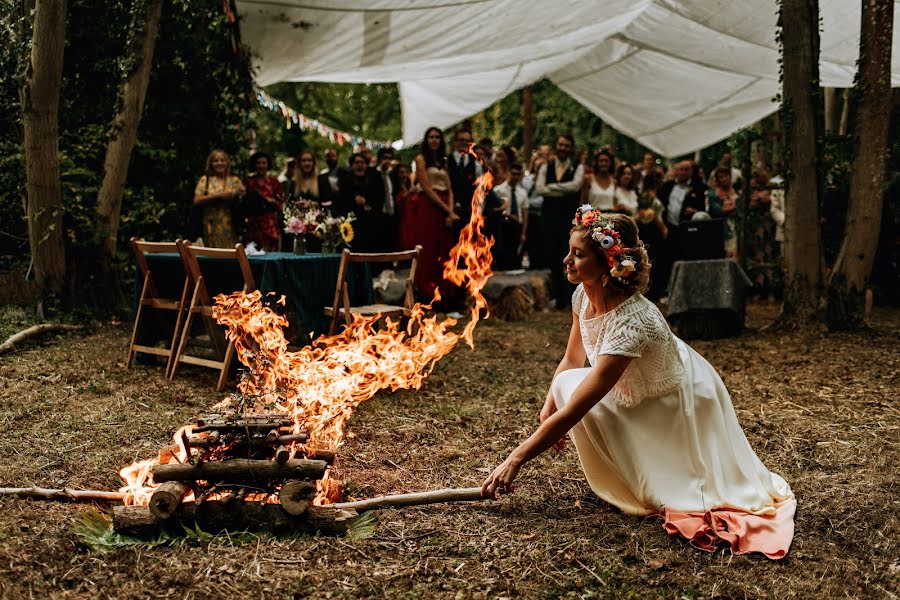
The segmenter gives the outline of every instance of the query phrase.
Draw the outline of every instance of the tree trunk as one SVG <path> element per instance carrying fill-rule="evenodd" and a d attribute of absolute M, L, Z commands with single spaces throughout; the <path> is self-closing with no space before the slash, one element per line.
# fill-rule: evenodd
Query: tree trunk
<path fill-rule="evenodd" d="M 856 144 L 846 227 L 840 250 L 828 283 L 827 292 L 828 306 L 826 315 L 829 328 L 834 330 L 859 328 L 863 323 L 865 288 L 872 270 L 881 224 L 891 105 L 891 53 L 894 0 L 863 0 L 860 39 L 860 53 L 856 85 L 859 95 L 855 120 Z"/>
<path fill-rule="evenodd" d="M 129 41 L 126 51 L 127 72 L 122 83 L 119 110 L 113 121 L 104 163 L 104 176 L 98 195 L 96 221 L 96 240 L 105 252 L 105 259 L 111 264 L 115 254 L 121 207 L 127 173 L 131 155 L 135 142 L 150 76 L 152 61 L 161 15 L 163 0 L 148 0 L 142 4 L 143 10 L 137 10 L 132 18 L 137 31 L 134 39 Z"/>
<path fill-rule="evenodd" d="M 63 288 L 65 269 L 62 223 L 63 212 L 58 144 L 58 104 L 61 84 L 65 41 L 66 0 L 36 0 L 34 12 L 31 57 L 26 69 L 25 78 L 21 92 L 21 99 L 26 165 L 26 184 L 28 233 L 36 279 L 44 292 L 59 293 Z"/>
<path fill-rule="evenodd" d="M 818 8 L 816 0 L 782 0 L 780 11 L 782 66 L 782 109 L 785 138 L 786 201 L 785 216 L 785 296 L 780 320 L 785 324 L 797 324 L 814 320 L 817 311 L 820 276 L 821 239 L 818 221 L 819 176 L 816 170 L 818 130 L 817 96 L 819 88 L 818 59 L 819 55 Z"/>
<path fill-rule="evenodd" d="M 824 127 L 826 132 L 837 132 L 839 124 L 838 111 L 841 104 L 839 97 L 838 89 L 832 87 L 828 87 L 824 89 Z"/>
<path fill-rule="evenodd" d="M 844 88 L 842 96 L 842 107 L 839 127 L 838 132 L 840 136 L 847 136 L 849 125 L 850 103 L 850 88 Z"/>

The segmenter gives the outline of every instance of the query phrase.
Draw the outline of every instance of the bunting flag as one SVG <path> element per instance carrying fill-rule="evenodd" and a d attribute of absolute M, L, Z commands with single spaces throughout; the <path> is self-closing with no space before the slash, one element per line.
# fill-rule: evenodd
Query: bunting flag
<path fill-rule="evenodd" d="M 295 125 L 300 129 L 306 131 L 313 131 L 320 135 L 341 146 L 351 142 L 354 148 L 363 145 L 373 149 L 384 146 L 393 146 L 392 142 L 386 141 L 373 140 L 335 129 L 324 124 L 317 120 L 298 112 L 281 101 L 274 98 L 258 89 L 257 98 L 260 105 L 274 112 L 280 113 L 285 120 L 285 126 L 288 130 Z"/>

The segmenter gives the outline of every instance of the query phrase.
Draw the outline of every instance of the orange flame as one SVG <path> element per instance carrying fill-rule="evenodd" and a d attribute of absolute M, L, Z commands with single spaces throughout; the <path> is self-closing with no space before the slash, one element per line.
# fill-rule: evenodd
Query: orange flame
<path fill-rule="evenodd" d="M 237 385 L 244 399 L 253 398 L 253 406 L 242 406 L 255 412 L 276 411 L 290 415 L 296 432 L 307 431 L 309 446 L 334 449 L 341 443 L 348 419 L 357 405 L 384 389 L 419 389 L 437 361 L 451 351 L 461 339 L 474 348 L 473 332 L 478 321 L 488 316 L 487 303 L 480 292 L 491 275 L 491 247 L 494 241 L 485 237 L 482 209 L 486 190 L 491 187 L 491 175 L 487 172 L 478 182 L 472 201 L 472 217 L 463 230 L 444 267 L 444 277 L 458 286 L 465 287 L 472 299 L 471 318 L 460 335 L 450 330 L 457 322 L 454 318 L 426 317 L 427 305 L 415 304 L 405 329 L 388 318 L 384 327 L 375 329 L 376 318 L 355 317 L 340 335 L 321 337 L 300 351 L 290 352 L 283 330 L 288 321 L 262 303 L 262 294 L 258 291 L 217 296 L 213 316 L 227 328 L 227 336 L 234 344 L 238 359 L 251 369 L 251 374 Z M 149 470 L 158 461 L 151 459 L 123 468 L 120 474 L 127 483 L 121 490 L 127 493 L 126 503 L 147 504 L 154 486 Z M 334 499 L 340 490 L 327 472 L 319 487 L 318 504 Z M 180 460 L 187 459 L 186 450 L 179 447 Z"/>

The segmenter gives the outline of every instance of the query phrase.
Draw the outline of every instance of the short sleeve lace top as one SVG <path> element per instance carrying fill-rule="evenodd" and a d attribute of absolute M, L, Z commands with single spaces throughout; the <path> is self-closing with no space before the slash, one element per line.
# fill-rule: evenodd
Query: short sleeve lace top
<path fill-rule="evenodd" d="M 625 407 L 633 407 L 645 400 L 659 397 L 675 390 L 682 384 L 685 372 L 673 335 L 665 319 L 657 307 L 640 294 L 634 294 L 609 312 L 587 319 L 586 312 L 590 303 L 582 285 L 576 288 L 572 301 L 573 310 L 578 314 L 582 341 L 591 366 L 595 365 L 599 356 L 605 354 L 626 356 L 634 358 L 609 394 L 613 400 Z"/>

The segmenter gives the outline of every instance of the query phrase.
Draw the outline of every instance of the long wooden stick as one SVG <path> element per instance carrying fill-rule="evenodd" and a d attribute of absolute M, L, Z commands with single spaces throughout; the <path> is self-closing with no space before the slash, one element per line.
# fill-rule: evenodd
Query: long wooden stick
<path fill-rule="evenodd" d="M 0 488 L 0 496 L 14 496 L 22 498 L 27 498 L 47 500 L 76 501 L 120 501 L 124 500 L 125 494 L 121 492 L 116 492 L 92 490 L 81 490 L 69 488 L 57 489 L 39 488 L 41 487 L 33 486 L 28 488 Z"/>
<path fill-rule="evenodd" d="M 67 331 L 78 330 L 82 328 L 80 325 L 62 324 L 54 323 L 43 323 L 28 328 L 10 336 L 0 346 L 0 355 L 13 350 L 16 344 L 47 331 Z"/>
<path fill-rule="evenodd" d="M 388 507 L 401 507 L 423 505 L 447 502 L 478 501 L 488 499 L 482 496 L 480 487 L 473 488 L 455 488 L 421 492 L 391 495 L 356 501 L 337 503 L 329 506 L 339 509 L 353 509 L 359 511 Z"/>

